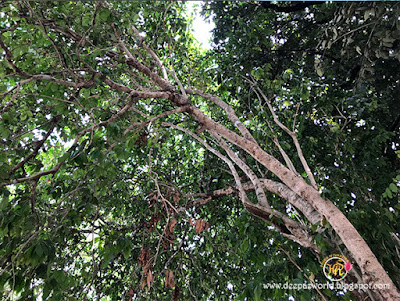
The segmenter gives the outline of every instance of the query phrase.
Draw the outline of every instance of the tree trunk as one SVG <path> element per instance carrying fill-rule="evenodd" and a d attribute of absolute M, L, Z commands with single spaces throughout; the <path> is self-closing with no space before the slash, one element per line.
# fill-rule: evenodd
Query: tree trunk
<path fill-rule="evenodd" d="M 283 165 L 275 158 L 261 149 L 262 148 L 250 140 L 240 136 L 214 121 L 195 107 L 191 106 L 188 111 L 194 117 L 211 132 L 217 133 L 232 143 L 242 148 L 274 174 L 284 183 L 297 194 L 307 201 L 328 221 L 339 236 L 360 268 L 364 283 L 369 285 L 373 293 L 377 300 L 400 300 L 400 293 L 367 244 L 358 232 L 341 211 L 329 200 L 323 199 L 320 195 L 318 191 Z M 176 104 L 181 105 L 187 103 L 183 98 L 179 97 L 179 101 L 175 100 Z"/>

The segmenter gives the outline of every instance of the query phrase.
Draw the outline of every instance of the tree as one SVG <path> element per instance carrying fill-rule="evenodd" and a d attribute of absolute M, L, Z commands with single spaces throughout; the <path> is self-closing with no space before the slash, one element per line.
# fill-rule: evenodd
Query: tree
<path fill-rule="evenodd" d="M 1 4 L 1 85 L 3 92 L 0 132 L 3 149 L 0 154 L 1 206 L 1 285 L 4 298 L 56 300 L 173 299 L 250 299 L 294 297 L 338 300 L 351 297 L 337 290 L 291 291 L 263 289 L 262 284 L 272 279 L 302 282 L 325 279 L 318 264 L 326 255 L 341 251 L 355 265 L 346 281 L 375 285 L 388 284 L 390 288 L 351 292 L 354 299 L 395 300 L 400 294 L 392 279 L 399 278 L 399 267 L 394 258 L 399 247 L 398 220 L 398 190 L 396 184 L 396 135 L 399 131 L 392 98 L 379 99 L 399 87 L 393 74 L 390 87 L 386 88 L 366 76 L 352 76 L 354 62 L 363 61 L 358 70 L 366 70 L 365 60 L 356 47 L 335 44 L 336 37 L 324 36 L 325 25 L 342 24 L 336 31 L 347 38 L 346 27 L 361 26 L 356 21 L 343 24 L 339 20 L 351 20 L 358 10 L 351 4 L 257 4 L 216 2 L 207 8 L 216 16 L 216 52 L 207 53 L 198 48 L 190 32 L 184 3 L 144 2 L 15 2 Z M 395 31 L 384 22 L 396 15 L 396 5 L 382 4 L 383 10 L 368 28 L 388 30 L 394 48 L 398 47 Z M 391 74 L 384 62 L 375 69 L 376 74 Z M 339 59 L 334 55 L 338 48 L 349 53 L 348 58 Z M 336 80 L 348 69 L 350 74 L 346 80 Z M 362 201 L 350 202 L 353 194 Z M 371 185 L 376 174 L 382 177 Z M 393 149 L 381 148 L 394 143 Z"/>
<path fill-rule="evenodd" d="M 275 102 L 277 114 L 290 125 L 293 121 L 293 115 L 288 114 L 287 106 L 293 108 L 298 124 L 297 133 L 309 162 L 318 172 L 318 182 L 325 196 L 334 201 L 369 242 L 376 254 L 380 254 L 380 261 L 386 261 L 385 268 L 390 270 L 393 278 L 398 280 L 398 268 L 391 263 L 394 253 L 388 252 L 387 245 L 391 245 L 395 251 L 397 243 L 393 239 L 399 225 L 390 218 L 382 222 L 383 216 L 391 216 L 393 208 L 399 203 L 397 197 L 392 198 L 392 191 L 397 193 L 398 158 L 395 145 L 399 144 L 398 102 L 396 96 L 398 83 L 392 84 L 395 70 L 391 66 L 398 66 L 398 41 L 386 47 L 388 55 L 384 60 L 379 56 L 372 58 L 370 53 L 382 53 L 382 44 L 367 42 L 397 37 L 396 8 L 382 3 L 366 3 L 343 5 L 320 4 L 315 6 L 309 5 L 307 10 L 300 9 L 291 14 L 281 14 L 262 9 L 264 2 L 257 5 L 240 4 L 228 6 L 217 2 L 212 7 L 217 25 L 215 40 L 219 66 L 224 66 L 224 88 L 232 97 L 249 100 L 243 110 L 249 110 L 253 104 L 252 99 L 257 97 L 250 89 L 238 90 L 234 87 L 243 86 L 243 80 L 235 76 L 240 69 L 257 77 L 271 98 L 277 96 Z M 284 146 L 289 137 L 278 136 Z M 380 11 L 366 19 L 366 12 Z M 234 63 L 228 61 L 230 56 L 235 57 Z M 268 131 L 269 136 L 281 135 Z M 294 159 L 296 154 L 290 153 L 289 157 Z M 297 5 L 286 4 L 292 9 Z M 393 166 L 389 172 L 386 166 Z M 387 79 L 387 84 L 383 84 L 383 79 Z M 300 103 L 300 110 L 295 108 Z M 292 151 L 285 147 L 286 152 Z"/>

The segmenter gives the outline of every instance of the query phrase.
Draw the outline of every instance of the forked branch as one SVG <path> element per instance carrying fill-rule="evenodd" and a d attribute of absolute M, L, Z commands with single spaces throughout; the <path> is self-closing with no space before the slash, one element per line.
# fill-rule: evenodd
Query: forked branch
<path fill-rule="evenodd" d="M 304 156 L 299 142 L 295 133 L 289 129 L 279 121 L 278 117 L 275 112 L 272 106 L 270 101 L 263 92 L 258 86 L 256 86 L 255 91 L 257 95 L 260 99 L 261 101 L 261 96 L 267 104 L 268 107 L 273 117 L 275 123 L 291 137 L 295 145 L 297 152 L 297 153 L 305 171 L 306 171 L 308 177 L 312 186 L 316 189 L 318 189 L 314 176 Z"/>

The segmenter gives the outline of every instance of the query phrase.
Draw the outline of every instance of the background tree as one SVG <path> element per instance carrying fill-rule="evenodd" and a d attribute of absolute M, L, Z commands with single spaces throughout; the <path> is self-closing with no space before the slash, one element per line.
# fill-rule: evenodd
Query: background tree
<path fill-rule="evenodd" d="M 203 53 L 193 40 L 183 3 L 147 2 L 54 2 L 33 3 L 16 1 L 1 4 L 1 57 L 0 72 L 2 93 L 0 135 L 3 148 L 0 154 L 1 204 L 0 235 L 1 293 L 4 299 L 82 300 L 147 299 L 151 300 L 266 299 L 295 298 L 340 300 L 347 299 L 395 300 L 399 293 L 393 282 L 399 279 L 398 252 L 398 163 L 395 152 L 398 148 L 398 124 L 394 94 L 399 85 L 392 67 L 398 60 L 396 4 L 303 4 L 239 3 L 217 2 L 207 7 L 206 13 L 214 13 L 216 24 L 214 53 Z M 263 289 L 263 283 L 289 281 L 299 283 L 325 280 L 319 265 L 324 256 L 341 251 L 356 265 L 346 281 L 372 284 L 391 283 L 389 290 L 353 291 L 351 295 L 336 290 L 292 291 Z M 366 53 L 354 35 L 383 38 L 393 39 L 377 57 L 381 61 L 373 63 L 370 53 L 383 45 L 372 41 Z M 382 79 L 388 79 L 390 85 L 383 86 Z"/>

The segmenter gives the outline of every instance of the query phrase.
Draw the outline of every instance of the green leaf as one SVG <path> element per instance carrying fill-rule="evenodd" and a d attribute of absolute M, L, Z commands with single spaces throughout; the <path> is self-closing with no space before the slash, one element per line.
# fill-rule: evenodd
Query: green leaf
<path fill-rule="evenodd" d="M 82 20 L 82 25 L 85 26 L 86 26 L 90 25 L 92 21 L 92 17 L 89 15 L 87 15 L 83 17 Z"/>
<path fill-rule="evenodd" d="M 397 193 L 398 189 L 398 187 L 393 183 L 392 182 L 389 186 L 389 188 L 393 193 Z"/>
<path fill-rule="evenodd" d="M 262 289 L 261 285 L 257 285 L 254 291 L 254 300 L 257 301 L 261 301 L 262 299 L 261 300 Z"/>
<path fill-rule="evenodd" d="M 248 250 L 249 244 L 249 243 L 248 239 L 245 239 L 242 243 L 240 247 L 242 252 L 244 253 Z"/>
<path fill-rule="evenodd" d="M 0 125 L 0 137 L 6 138 L 6 139 L 10 136 L 10 132 L 8 128 L 5 125 L 1 124 Z"/>
<path fill-rule="evenodd" d="M 54 274 L 54 278 L 61 286 L 65 285 L 65 272 L 61 270 L 56 270 L 58 271 L 54 271 L 53 276 Z"/>
<path fill-rule="evenodd" d="M 99 16 L 100 20 L 104 22 L 107 21 L 110 16 L 111 12 L 106 8 L 104 8 L 99 12 Z"/>
<path fill-rule="evenodd" d="M 41 243 L 38 243 L 35 248 L 36 255 L 37 254 L 40 258 L 43 254 L 43 247 L 42 249 Z"/>
<path fill-rule="evenodd" d="M 385 191 L 385 193 L 388 198 L 392 198 L 393 196 L 391 191 L 388 187 Z"/>

